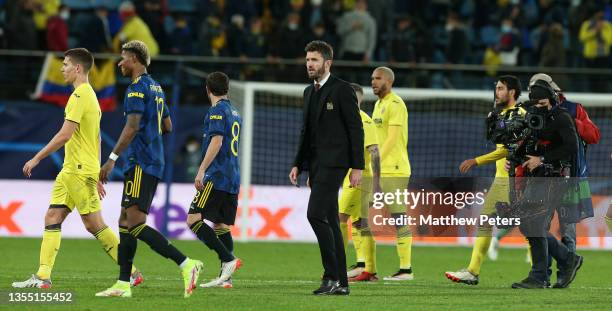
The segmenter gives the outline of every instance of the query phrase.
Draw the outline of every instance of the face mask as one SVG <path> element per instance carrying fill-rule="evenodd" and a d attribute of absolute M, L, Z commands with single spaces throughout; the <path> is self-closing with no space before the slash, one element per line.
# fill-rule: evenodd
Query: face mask
<path fill-rule="evenodd" d="M 289 22 L 288 27 L 289 29 L 293 31 L 297 30 L 298 28 L 298 24 L 290 23 Z"/>
<path fill-rule="evenodd" d="M 508 25 L 504 25 L 501 27 L 501 31 L 504 33 L 508 33 L 512 32 L 512 27 Z"/>
<path fill-rule="evenodd" d="M 70 11 L 64 10 L 65 11 L 61 11 L 59 15 L 61 19 L 66 20 L 68 20 L 70 17 Z"/>
<path fill-rule="evenodd" d="M 186 150 L 191 153 L 196 152 L 198 149 L 198 145 L 193 143 L 186 145 Z"/>
<path fill-rule="evenodd" d="M 453 25 L 449 24 L 445 24 L 447 25 L 445 27 L 446 31 L 450 31 L 453 30 L 454 26 L 453 28 Z"/>
<path fill-rule="evenodd" d="M 320 6 L 322 4 L 322 0 L 311 0 L 311 5 L 314 6 Z"/>

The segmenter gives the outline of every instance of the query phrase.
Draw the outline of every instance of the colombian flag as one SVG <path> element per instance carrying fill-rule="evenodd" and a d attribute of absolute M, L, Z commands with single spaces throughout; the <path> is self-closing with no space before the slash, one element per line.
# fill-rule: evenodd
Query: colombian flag
<path fill-rule="evenodd" d="M 37 85 L 35 93 L 33 97 L 36 99 L 57 105 L 63 107 L 67 104 L 69 97 L 73 90 L 72 85 L 65 83 L 61 71 L 63 58 L 55 56 L 53 53 L 48 53 L 42 68 Z M 116 105 L 115 91 L 116 93 L 115 62 L 111 59 L 97 59 L 89 75 L 89 80 L 96 93 L 102 111 L 115 111 Z"/>

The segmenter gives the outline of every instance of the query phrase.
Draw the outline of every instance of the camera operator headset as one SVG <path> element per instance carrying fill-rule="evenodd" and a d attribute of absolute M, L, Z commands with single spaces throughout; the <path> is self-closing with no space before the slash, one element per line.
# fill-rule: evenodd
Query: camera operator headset
<path fill-rule="evenodd" d="M 527 278 L 512 285 L 513 288 L 540 288 L 547 287 L 549 283 L 548 268 L 549 252 L 557 262 L 560 275 L 565 276 L 554 285 L 561 288 L 567 287 L 573 280 L 582 263 L 583 258 L 568 251 L 567 247 L 548 232 L 555 205 L 560 204 L 567 187 L 566 178 L 576 176 L 574 166 L 578 144 L 578 139 L 574 122 L 566 110 L 558 106 L 559 99 L 555 91 L 544 80 L 539 80 L 531 85 L 529 96 L 532 106 L 527 109 L 529 113 L 543 116 L 544 122 L 541 129 L 531 132 L 538 140 L 537 148 L 531 154 L 527 154 L 527 159 L 522 165 L 531 176 L 550 177 L 548 178 L 531 178 L 526 184 L 525 195 L 529 192 L 542 198 L 541 203 L 545 205 L 545 212 L 521 219 L 520 229 L 529 241 L 532 257 L 532 268 Z"/>

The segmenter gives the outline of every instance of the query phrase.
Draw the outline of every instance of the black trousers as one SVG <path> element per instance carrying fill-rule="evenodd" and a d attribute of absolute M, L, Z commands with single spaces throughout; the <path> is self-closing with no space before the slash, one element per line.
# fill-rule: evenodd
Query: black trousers
<path fill-rule="evenodd" d="M 550 224 L 557 206 L 561 203 L 561 199 L 567 190 L 567 186 L 562 182 L 557 179 L 548 179 L 551 181 L 539 181 L 531 185 L 537 189 L 537 193 L 548 197 L 539 214 L 521 219 L 520 231 L 527 239 L 530 246 L 532 261 L 532 267 L 529 273 L 529 277 L 543 283 L 549 281 L 550 274 L 549 270 L 552 263 L 551 259 L 556 260 L 558 269 L 562 269 L 569 265 L 570 251 L 567 246 L 560 241 L 549 232 Z M 544 189 L 549 189 L 547 193 Z"/>
<path fill-rule="evenodd" d="M 348 286 L 348 281 L 346 271 L 346 256 L 339 224 L 338 192 L 348 169 L 342 168 L 320 167 L 315 159 L 311 159 L 309 175 L 311 190 L 307 212 L 307 218 L 316 236 L 320 250 L 322 263 L 324 270 L 323 278 L 339 281 L 341 286 Z"/>

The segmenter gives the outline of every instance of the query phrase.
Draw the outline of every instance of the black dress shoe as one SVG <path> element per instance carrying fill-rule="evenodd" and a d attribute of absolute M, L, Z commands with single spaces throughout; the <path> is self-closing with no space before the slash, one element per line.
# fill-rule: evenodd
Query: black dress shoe
<path fill-rule="evenodd" d="M 346 287 L 338 286 L 333 289 L 331 294 L 334 295 L 343 295 L 347 296 L 350 294 L 350 290 L 348 286 Z"/>
<path fill-rule="evenodd" d="M 527 277 L 527 278 L 519 282 L 514 283 L 512 284 L 512 288 L 519 289 L 538 289 L 547 288 L 547 286 L 546 282 L 541 282 L 537 280 Z"/>
<path fill-rule="evenodd" d="M 323 279 L 321 285 L 318 289 L 314 290 L 313 293 L 315 295 L 328 295 L 332 293 L 332 291 L 339 287 L 339 283 L 340 282 L 329 279 Z"/>

